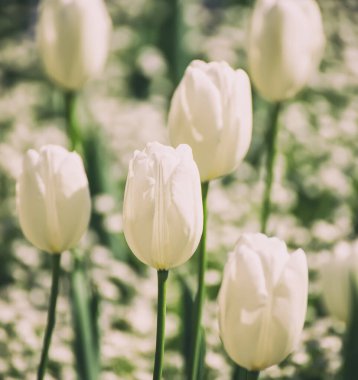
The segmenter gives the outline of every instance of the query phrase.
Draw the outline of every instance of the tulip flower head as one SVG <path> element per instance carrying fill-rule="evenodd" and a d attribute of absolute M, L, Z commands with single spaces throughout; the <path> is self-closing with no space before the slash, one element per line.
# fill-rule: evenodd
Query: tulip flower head
<path fill-rule="evenodd" d="M 352 299 L 351 290 L 351 286 L 357 285 L 358 275 L 358 241 L 351 244 L 347 242 L 341 242 L 337 244 L 332 255 L 330 257 L 321 267 L 321 281 L 324 301 L 330 314 L 336 318 L 347 323 L 349 321 L 352 307 L 351 303 Z"/>
<path fill-rule="evenodd" d="M 252 133 L 252 105 L 250 84 L 247 74 L 242 70 L 234 70 L 225 62 L 214 62 L 206 63 L 195 59 L 186 70 L 184 76 L 176 90 L 171 102 L 168 121 L 170 141 L 173 147 L 183 143 L 191 146 L 194 158 L 198 166 L 202 182 L 210 180 L 230 173 L 235 170 L 246 154 L 250 145 Z"/>
<path fill-rule="evenodd" d="M 306 85 L 311 75 L 317 67 L 321 59 L 325 41 L 320 10 L 315 0 L 258 0 L 254 8 L 249 32 L 248 55 L 250 74 L 254 84 L 263 97 L 271 101 L 280 101 L 292 97 Z"/>
<path fill-rule="evenodd" d="M 58 84 L 68 90 L 76 90 L 81 88 L 87 80 L 99 74 L 103 68 L 107 57 L 111 27 L 111 22 L 103 0 L 42 0 L 40 7 L 37 29 L 37 37 L 40 56 L 48 76 Z"/>
<path fill-rule="evenodd" d="M 87 179 L 81 158 L 77 153 L 68 151 L 60 146 L 48 145 L 41 148 L 39 152 L 29 149 L 24 158 L 22 172 L 18 180 L 16 190 L 17 209 L 21 228 L 26 238 L 39 249 L 52 253 L 60 253 L 77 245 L 88 226 L 91 206 L 89 189 Z"/>
<path fill-rule="evenodd" d="M 130 163 L 125 192 L 123 210 L 124 233 L 129 246 L 136 257 L 146 264 L 160 270 L 166 270 L 180 265 L 189 259 L 193 254 L 198 245 L 203 230 L 203 212 L 201 198 L 201 187 L 198 169 L 193 159 L 190 147 L 186 145 L 179 145 L 176 149 L 156 143 L 148 143 L 143 151 L 136 151 Z"/>
<path fill-rule="evenodd" d="M 240 366 L 249 370 L 262 370 L 272 365 L 280 363 L 296 346 L 300 338 L 305 318 L 307 304 L 308 286 L 308 271 L 305 253 L 300 249 L 288 255 L 286 244 L 277 238 L 270 238 L 262 234 L 244 234 L 237 243 L 234 251 L 230 254 L 224 270 L 223 280 L 219 294 L 219 322 L 221 339 L 228 355 Z"/>

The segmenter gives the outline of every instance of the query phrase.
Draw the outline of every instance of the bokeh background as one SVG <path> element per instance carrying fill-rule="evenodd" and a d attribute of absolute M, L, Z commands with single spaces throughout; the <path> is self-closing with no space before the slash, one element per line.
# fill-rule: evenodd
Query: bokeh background
<path fill-rule="evenodd" d="M 171 95 L 191 59 L 224 60 L 234 67 L 247 68 L 246 46 L 248 22 L 253 3 L 249 0 L 107 0 L 107 5 L 112 19 L 113 29 L 109 59 L 103 74 L 85 86 L 78 99 L 77 118 L 83 134 L 88 174 L 93 198 L 93 215 L 90 229 L 82 243 L 85 258 L 81 261 L 83 277 L 79 278 L 98 338 L 103 380 L 122 379 L 151 379 L 154 349 L 156 313 L 156 272 L 143 266 L 128 250 L 122 232 L 122 200 L 129 159 L 135 149 L 142 149 L 147 141 L 168 142 L 166 120 Z M 309 303 L 305 327 L 300 346 L 285 362 L 262 372 L 262 379 L 333 380 L 341 365 L 340 355 L 344 326 L 328 316 L 322 302 L 318 271 L 325 258 L 340 241 L 355 241 L 358 233 L 358 6 L 355 0 L 319 0 L 327 42 L 320 70 L 296 98 L 285 103 L 280 119 L 278 154 L 273 191 L 273 209 L 267 232 L 286 241 L 291 249 L 302 247 L 308 255 L 310 270 Z M 46 316 L 51 279 L 51 258 L 26 242 L 19 228 L 15 204 L 15 184 L 24 151 L 51 143 L 67 146 L 63 93 L 47 79 L 40 63 L 35 40 L 37 0 L 0 0 L 0 379 L 35 379 Z M 243 231 L 259 232 L 259 217 L 264 181 L 263 148 L 265 143 L 264 136 L 270 106 L 254 92 L 254 130 L 252 143 L 248 156 L 235 173 L 211 184 L 209 196 L 208 254 L 209 266 L 207 273 L 208 299 L 204 311 L 206 339 L 206 369 L 202 379 L 230 379 L 232 364 L 222 348 L 218 332 L 216 299 L 227 254 Z M 185 363 L 184 324 L 191 311 L 196 269 L 195 255 L 185 266 L 171 272 L 168 287 L 167 339 L 164 372 L 164 379 L 183 379 Z M 75 379 L 81 376 L 80 343 L 76 334 L 77 317 L 70 291 L 70 277 L 75 264 L 67 251 L 63 256 L 63 272 L 56 327 L 51 348 L 47 379 Z"/>

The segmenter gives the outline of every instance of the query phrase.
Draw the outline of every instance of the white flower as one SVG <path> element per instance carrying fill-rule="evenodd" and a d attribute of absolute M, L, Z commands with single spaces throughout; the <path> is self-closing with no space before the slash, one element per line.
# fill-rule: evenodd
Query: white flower
<path fill-rule="evenodd" d="M 302 249 L 288 255 L 286 244 L 277 238 L 269 238 L 262 234 L 244 234 L 238 242 L 233 253 L 231 253 L 225 267 L 222 285 L 219 294 L 219 317 L 220 333 L 225 349 L 231 358 L 239 365 L 249 370 L 260 370 L 281 362 L 296 346 L 300 338 L 305 318 L 307 304 L 308 286 L 308 271 L 306 257 Z"/>
<path fill-rule="evenodd" d="M 111 28 L 111 23 L 103 0 L 43 0 L 40 6 L 40 11 L 37 29 L 37 37 L 40 55 L 47 73 L 51 79 L 64 88 L 74 90 L 81 88 L 86 81 L 101 72 L 106 61 L 109 45 L 109 40 Z"/>
<path fill-rule="evenodd" d="M 357 285 L 358 273 L 358 240 L 355 243 L 351 244 L 347 242 L 341 242 L 337 244 L 332 255 L 330 257 L 322 266 L 320 271 L 323 296 L 324 300 L 329 312 L 336 318 L 345 322 L 349 322 L 350 315 L 352 307 L 351 302 L 352 295 L 351 292 L 351 286 Z"/>
<path fill-rule="evenodd" d="M 169 269 L 182 264 L 192 256 L 200 240 L 203 227 L 203 215 L 200 180 L 198 169 L 193 159 L 190 147 L 186 145 L 181 145 L 176 149 L 156 143 L 148 143 L 144 151 L 135 151 L 133 158 L 130 163 L 124 198 L 123 213 L 123 223 L 125 236 L 129 246 L 137 258 L 146 264 L 158 269 Z"/>
<path fill-rule="evenodd" d="M 252 106 L 250 82 L 246 73 L 242 70 L 234 70 L 225 62 L 214 62 L 206 63 L 195 59 L 188 67 L 181 82 L 175 92 L 171 104 L 168 121 L 170 141 L 174 147 L 184 142 L 192 147 L 194 157 L 200 172 L 202 182 L 225 175 L 235 170 L 246 154 L 250 145 L 252 133 Z"/>
<path fill-rule="evenodd" d="M 41 148 L 39 153 L 30 149 L 24 157 L 22 172 L 17 183 L 17 209 L 22 230 L 27 239 L 35 246 L 40 249 L 52 253 L 60 253 L 77 245 L 87 228 L 90 216 L 91 203 L 87 179 L 81 158 L 76 152 L 71 153 L 59 146 L 48 145 Z"/>
<path fill-rule="evenodd" d="M 250 74 L 253 82 L 262 96 L 271 101 L 279 101 L 292 97 L 306 85 L 312 73 L 317 67 L 322 56 L 325 40 L 320 11 L 315 0 L 258 0 L 255 6 L 252 17 L 249 36 L 248 54 Z"/>

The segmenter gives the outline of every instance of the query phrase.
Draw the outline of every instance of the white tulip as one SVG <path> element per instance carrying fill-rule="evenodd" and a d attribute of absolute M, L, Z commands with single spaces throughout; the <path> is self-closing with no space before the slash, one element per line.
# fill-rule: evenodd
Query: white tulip
<path fill-rule="evenodd" d="M 299 341 L 305 319 L 308 291 L 308 271 L 306 257 L 301 249 L 289 255 L 285 243 L 277 238 L 270 238 L 262 234 L 244 234 L 238 242 L 233 253 L 231 253 L 225 266 L 223 280 L 219 294 L 219 322 L 221 339 L 228 355 L 239 365 L 249 370 L 260 370 L 281 362 L 287 355 L 291 353 Z"/>
<path fill-rule="evenodd" d="M 148 143 L 144 151 L 135 151 L 133 158 L 130 163 L 124 198 L 123 217 L 124 233 L 129 246 L 137 258 L 146 264 L 159 270 L 162 269 L 166 270 L 186 262 L 193 254 L 199 243 L 203 227 L 203 213 L 201 197 L 201 187 L 198 169 L 193 159 L 190 147 L 186 145 L 180 145 L 176 149 L 156 143 Z"/>
<path fill-rule="evenodd" d="M 22 172 L 17 183 L 17 209 L 22 230 L 25 236 L 33 245 L 42 250 L 52 253 L 60 253 L 77 245 L 87 228 L 90 216 L 91 203 L 87 179 L 81 158 L 76 152 L 71 153 L 59 146 L 48 145 L 41 148 L 39 153 L 30 149 L 24 157 Z"/>
<path fill-rule="evenodd" d="M 351 304 L 351 287 L 358 278 L 358 241 L 354 242 L 356 243 L 350 244 L 347 242 L 342 242 L 338 243 L 329 259 L 321 266 L 321 282 L 324 300 L 328 310 L 334 317 L 345 322 L 349 322 L 352 305 Z"/>
<path fill-rule="evenodd" d="M 317 67 L 322 56 L 325 40 L 320 11 L 315 0 L 258 0 L 253 11 L 249 34 L 248 55 L 250 73 L 253 82 L 262 96 L 271 101 L 279 101 L 292 97 L 305 86 L 313 72 Z"/>
<path fill-rule="evenodd" d="M 103 68 L 106 61 L 109 45 L 111 22 L 103 0 L 43 0 L 41 4 L 37 29 L 37 37 L 40 55 L 48 76 L 59 85 L 69 90 L 76 90 L 82 87 L 87 80 L 99 74 Z"/>
<path fill-rule="evenodd" d="M 182 143 L 189 144 L 193 151 L 193 155 L 200 171 L 201 181 L 207 181 L 231 173 L 243 159 L 247 152 L 251 141 L 252 131 L 252 104 L 250 83 L 247 74 L 242 70 L 234 70 L 225 62 L 214 62 L 206 63 L 195 59 L 188 67 L 181 82 L 175 92 L 171 104 L 168 121 L 170 141 L 174 147 Z"/>

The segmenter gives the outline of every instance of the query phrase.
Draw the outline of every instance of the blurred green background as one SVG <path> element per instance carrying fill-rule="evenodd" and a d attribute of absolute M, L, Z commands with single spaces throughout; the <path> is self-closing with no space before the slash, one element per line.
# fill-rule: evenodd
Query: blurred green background
<path fill-rule="evenodd" d="M 151 379 L 155 335 L 156 273 L 140 264 L 128 250 L 122 234 L 122 198 L 128 163 L 134 149 L 142 149 L 147 141 L 167 142 L 166 119 L 170 98 L 190 59 L 225 60 L 234 67 L 246 68 L 246 31 L 253 1 L 225 0 L 107 0 L 107 4 L 113 23 L 111 49 L 106 69 L 100 77 L 87 84 L 79 96 L 77 116 L 85 141 L 87 169 L 93 196 L 94 211 L 90 230 L 82 243 L 89 282 L 85 284 L 92 295 L 91 311 L 98 329 L 102 373 L 100 379 Z M 340 366 L 341 337 L 345 327 L 328 317 L 321 301 L 318 270 L 323 260 L 338 242 L 356 240 L 358 231 L 358 7 L 355 1 L 319 0 L 327 41 L 321 69 L 298 96 L 285 104 L 280 120 L 279 149 L 273 191 L 273 210 L 267 232 L 286 241 L 291 249 L 302 247 L 308 255 L 310 274 L 309 304 L 305 328 L 300 346 L 286 361 L 263 372 L 262 379 L 333 380 Z M 51 143 L 66 145 L 63 94 L 46 77 L 40 64 L 35 41 L 37 1 L 0 1 L 0 379 L 34 379 L 45 325 L 50 283 L 50 258 L 25 241 L 18 224 L 14 198 L 16 178 L 20 171 L 23 153 L 28 149 Z M 207 367 L 203 379 L 229 379 L 232 364 L 224 352 L 218 334 L 216 298 L 226 257 L 242 231 L 258 232 L 264 174 L 263 169 L 264 134 L 270 105 L 254 94 L 254 128 L 253 141 L 247 158 L 234 174 L 213 182 L 208 199 L 209 217 L 208 234 L 209 268 L 207 273 L 208 301 L 203 312 L 207 344 L 205 360 Z M 190 312 L 192 291 L 195 280 L 196 256 L 187 264 L 171 273 L 168 288 L 167 338 L 164 371 L 164 379 L 184 379 L 185 357 L 182 337 L 183 321 Z M 69 296 L 69 276 L 73 263 L 67 251 L 63 259 L 63 278 L 47 379 L 77 379 L 76 367 L 82 366 L 72 348 L 76 345 Z"/>

